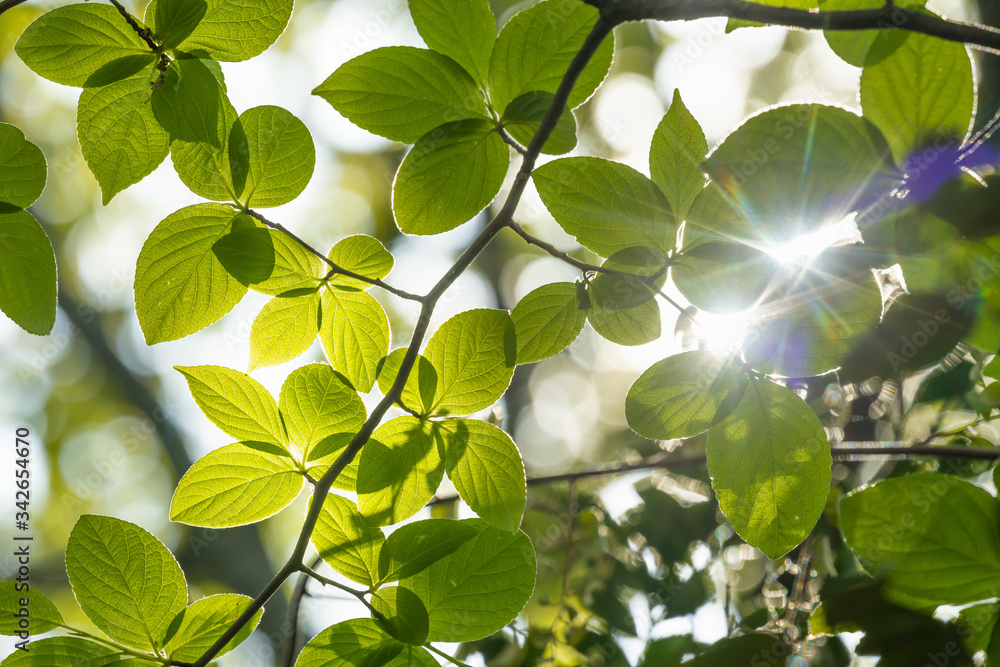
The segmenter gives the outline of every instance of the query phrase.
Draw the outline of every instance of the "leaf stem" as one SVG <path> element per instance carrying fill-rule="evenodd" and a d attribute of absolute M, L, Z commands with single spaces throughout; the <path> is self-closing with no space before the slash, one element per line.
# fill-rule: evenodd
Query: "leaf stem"
<path fill-rule="evenodd" d="M 470 667 L 469 665 L 446 653 L 436 648 L 428 642 L 423 647 L 444 658 L 450 662 L 460 667 Z"/>
<path fill-rule="evenodd" d="M 137 20 L 132 16 L 118 0 L 108 0 L 118 11 L 129 25 L 154 53 L 160 53 L 160 46 L 151 38 L 151 34 L 148 28 L 142 27 L 138 24 Z"/>
<path fill-rule="evenodd" d="M 401 298 L 422 303 L 425 297 L 410 293 L 392 286 L 379 279 L 375 279 L 362 275 L 341 267 L 280 223 L 273 222 L 255 210 L 248 209 L 244 212 L 269 227 L 284 234 L 325 263 L 330 269 L 324 279 L 329 280 L 333 275 L 341 274 L 381 288 Z"/>

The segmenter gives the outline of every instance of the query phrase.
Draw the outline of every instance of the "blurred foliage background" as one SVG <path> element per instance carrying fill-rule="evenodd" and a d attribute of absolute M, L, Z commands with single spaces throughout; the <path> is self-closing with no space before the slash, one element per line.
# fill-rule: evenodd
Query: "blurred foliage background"
<path fill-rule="evenodd" d="M 49 165 L 48 186 L 33 210 L 54 242 L 59 266 L 60 310 L 52 336 L 35 338 L 0 318 L 0 421 L 7 434 L 20 424 L 32 429 L 35 544 L 32 581 L 65 611 L 73 609 L 62 557 L 70 528 L 82 513 L 110 514 L 149 529 L 176 553 L 197 595 L 233 590 L 254 596 L 283 561 L 298 530 L 306 497 L 259 526 L 223 531 L 190 528 L 168 521 L 167 509 L 175 483 L 193 460 L 228 441 L 197 409 L 174 365 L 210 363 L 246 369 L 250 326 L 266 297 L 253 293 L 221 321 L 189 338 L 148 348 L 136 321 L 132 287 L 139 248 L 158 220 L 195 201 L 167 162 L 104 208 L 76 141 L 76 90 L 41 80 L 14 56 L 13 43 L 31 20 L 60 3 L 32 0 L 0 16 L 0 120 L 15 124 L 44 151 Z M 817 559 L 828 572 L 853 562 L 833 529 L 822 522 L 805 550 L 783 563 L 769 561 L 737 539 L 715 508 L 703 465 L 532 486 L 524 525 L 539 555 L 536 591 L 521 621 L 502 633 L 461 649 L 473 665 L 669 664 L 696 642 L 711 644 L 738 626 L 784 628 L 792 639 L 815 603 Z M 286 32 L 269 51 L 247 62 L 223 64 L 229 95 L 238 111 L 262 104 L 281 104 L 306 123 L 318 144 L 315 175 L 301 198 L 268 214 L 323 251 L 344 236 L 362 232 L 378 237 L 397 257 L 390 282 L 420 293 L 435 282 L 484 222 L 485 216 L 439 237 L 404 237 L 397 232 L 390 209 L 391 181 L 405 148 L 356 128 L 309 92 L 340 64 L 366 50 L 392 44 L 422 45 L 403 0 L 299 0 Z M 714 144 L 749 114 L 773 104 L 795 101 L 826 102 L 856 108 L 859 71 L 836 58 L 821 35 L 770 27 L 725 34 L 722 18 L 682 24 L 646 23 L 620 27 L 612 73 L 594 98 L 579 110 L 580 153 L 613 158 L 645 172 L 650 138 L 676 88 Z M 520 446 L 530 478 L 641 460 L 677 445 L 643 440 L 627 429 L 623 410 L 625 392 L 637 375 L 656 359 L 692 346 L 726 347 L 734 327 L 723 321 L 698 342 L 690 330 L 674 336 L 677 314 L 664 309 L 662 340 L 630 349 L 604 342 L 588 328 L 568 351 L 540 364 L 520 368 L 495 416 Z M 443 298 L 432 327 L 471 307 L 508 307 L 541 283 L 578 278 L 572 268 L 533 250 L 506 230 Z M 254 638 L 221 662 L 225 665 L 269 665 L 283 638 L 288 587 L 272 600 Z M 356 603 L 311 588 L 301 614 L 306 635 L 357 613 Z M 530 190 L 515 217 L 526 229 L 566 250 L 577 249 Z M 950 17 L 1000 25 L 1000 7 L 990 1 L 940 0 L 929 4 Z M 392 322 L 394 346 L 406 344 L 416 316 L 415 305 L 376 291 Z M 1000 101 L 998 60 L 980 60 L 980 115 L 989 119 Z M 839 638 L 806 646 L 796 664 L 847 664 L 849 651 Z M 302 360 L 254 373 L 274 393 L 292 367 L 324 357 L 317 342 Z M 501 23 L 530 2 L 491 2 Z M 0 506 L 0 536 L 8 537 L 12 505 Z M 0 577 L 8 577 L 15 567 L 7 552 L 0 559 Z M 12 497 L 11 475 L 1 475 L 0 497 Z M 844 480 L 853 469 L 835 463 L 834 480 Z M 12 639 L 2 638 L 0 656 L 12 650 Z M 66 620 L 87 628 L 83 615 Z M 442 504 L 433 511 L 463 513 Z M 140 17 L 141 4 L 124 3 Z M 869 477 L 882 464 L 867 462 Z"/>

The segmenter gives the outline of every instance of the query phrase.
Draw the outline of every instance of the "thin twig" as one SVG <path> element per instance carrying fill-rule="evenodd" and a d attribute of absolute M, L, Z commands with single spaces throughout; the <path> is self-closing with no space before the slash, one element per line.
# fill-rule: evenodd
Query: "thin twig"
<path fill-rule="evenodd" d="M 118 0 L 108 0 L 114 6 L 136 33 L 147 45 L 154 53 L 159 53 L 160 49 L 159 45 L 153 41 L 149 29 L 140 26 L 137 21 L 125 8 Z"/>
<path fill-rule="evenodd" d="M 3 0 L 0 4 L 0 15 L 12 8 L 27 1 L 25 0 Z"/>
<path fill-rule="evenodd" d="M 302 572 L 297 582 L 289 602 L 289 607 L 285 625 L 287 632 L 280 656 L 277 664 L 281 667 L 292 667 L 294 661 L 299 640 L 299 616 L 302 599 L 305 595 L 309 577 L 308 573 Z M 317 555 L 309 566 L 310 569 L 315 569 L 323 560 Z"/>
<path fill-rule="evenodd" d="M 393 287 L 380 279 L 367 277 L 344 268 L 339 265 L 281 224 L 270 220 L 258 212 L 248 208 L 246 213 L 267 226 L 286 235 L 305 249 L 327 264 L 330 270 L 324 278 L 328 280 L 334 275 L 341 274 L 381 288 L 404 299 L 418 302 L 422 302 L 424 297 Z"/>
<path fill-rule="evenodd" d="M 527 151 L 508 134 L 503 126 L 498 126 L 497 131 L 501 137 L 510 147 L 523 156 Z"/>
<path fill-rule="evenodd" d="M 469 665 L 446 653 L 436 648 L 428 642 L 424 644 L 425 648 L 442 657 L 459 667 L 470 667 Z"/>

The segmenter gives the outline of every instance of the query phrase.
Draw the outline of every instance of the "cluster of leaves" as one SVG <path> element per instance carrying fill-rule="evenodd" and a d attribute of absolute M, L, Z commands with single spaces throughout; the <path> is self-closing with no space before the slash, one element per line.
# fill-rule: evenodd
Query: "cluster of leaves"
<path fill-rule="evenodd" d="M 962 341 L 988 352 L 1000 348 L 1000 295 L 992 285 L 954 296 L 978 261 L 1000 250 L 988 217 L 998 190 L 961 174 L 970 154 L 960 152 L 975 106 L 972 61 L 963 46 L 916 33 L 828 35 L 835 52 L 862 68 L 862 114 L 818 104 L 781 105 L 750 118 L 710 153 L 705 135 L 678 95 L 652 137 L 648 176 L 615 161 L 590 157 L 555 158 L 530 175 L 554 221 L 603 263 L 589 266 L 578 283 L 550 283 L 526 295 L 512 310 L 471 309 L 444 322 L 418 355 L 415 343 L 392 351 L 388 317 L 367 290 L 387 286 L 394 259 L 375 237 L 344 237 L 324 256 L 254 210 L 293 201 L 311 179 L 316 153 L 307 127 L 286 110 L 268 105 L 236 113 L 217 63 L 255 57 L 277 39 L 292 11 L 288 0 L 237 5 L 203 0 L 153 0 L 142 23 L 117 6 L 75 4 L 49 11 L 25 29 L 16 51 L 35 72 L 58 83 L 83 87 L 77 122 L 83 152 L 105 200 L 148 175 L 169 154 L 181 181 L 209 202 L 186 207 L 160 221 L 138 255 L 135 306 L 147 344 L 176 340 L 218 321 L 251 289 L 273 297 L 252 325 L 249 370 L 294 360 L 320 338 L 329 363 L 304 365 L 288 374 L 277 400 L 248 374 L 217 366 L 179 367 L 204 414 L 236 441 L 199 459 L 177 484 L 170 519 L 194 526 L 225 528 L 261 521 L 283 509 L 341 459 L 361 433 L 372 433 L 332 483 L 341 492 L 326 495 L 310 542 L 332 570 L 357 583 L 372 616 L 331 625 L 305 645 L 297 664 L 433 665 L 428 641 L 471 642 L 498 632 L 520 613 L 533 593 L 536 554 L 521 526 L 526 500 L 525 473 L 517 448 L 503 429 L 472 416 L 502 399 L 517 364 L 535 363 L 565 350 L 588 322 L 599 335 L 618 345 L 641 345 L 661 337 L 659 297 L 667 280 L 697 309 L 722 314 L 754 307 L 757 315 L 737 356 L 690 350 L 653 363 L 630 388 L 624 408 L 631 428 L 652 441 L 703 437 L 712 487 L 724 516 L 743 540 L 775 559 L 800 545 L 830 506 L 831 455 L 825 427 L 837 427 L 839 415 L 819 413 L 781 378 L 817 378 L 838 369 L 845 382 L 898 377 L 938 361 Z M 393 212 L 401 232 L 422 235 L 446 232 L 476 217 L 501 191 L 513 153 L 562 155 L 577 146 L 574 109 L 593 94 L 610 68 L 614 41 L 605 39 L 578 73 L 553 131 L 537 134 L 567 74 L 600 17 L 596 8 L 573 0 L 545 0 L 515 15 L 500 31 L 486 0 L 410 0 L 412 18 L 429 48 L 387 47 L 351 59 L 313 91 L 359 127 L 412 146 L 393 183 Z M 185 578 L 165 547 L 138 527 L 110 518 L 84 516 L 66 549 L 70 579 L 84 612 L 107 636 L 46 639 L 3 665 L 55 664 L 70 656 L 128 654 L 136 664 L 197 660 L 249 604 L 239 596 L 212 596 L 188 606 Z M 893 479 L 852 495 L 840 503 L 839 523 L 846 543 L 869 571 L 894 568 L 884 587 L 889 603 L 924 608 L 996 597 L 1000 550 L 994 497 L 962 479 L 931 473 Z M 674 574 L 692 539 L 673 545 L 654 519 L 685 513 L 650 491 L 637 527 L 595 516 L 583 538 L 597 545 L 596 521 L 623 546 L 642 537 L 663 561 L 652 575 L 627 557 L 610 559 L 603 589 L 576 596 L 544 589 L 527 610 L 532 633 L 543 630 L 557 595 L 556 619 L 569 614 L 560 642 L 573 660 L 617 632 L 632 633 L 618 589 L 650 590 Z M 23 178 L 0 187 L 2 206 L 30 205 L 44 184 L 44 161 L 15 128 L 2 127 L 15 149 L 0 164 Z M 774 249 L 853 215 L 866 244 L 827 248 L 800 266 L 774 260 Z M 54 316 L 54 264 L 36 254 L 26 272 L 51 268 L 52 286 L 28 305 L 5 288 L 0 306 L 20 324 L 41 334 Z M 755 633 L 709 648 L 691 664 L 732 664 L 752 656 L 785 655 L 768 634 Z M 382 530 L 411 518 L 432 499 L 446 475 L 479 520 L 428 519 Z M 404 415 L 373 427 L 359 393 L 394 393 Z M 689 638 L 650 646 L 644 664 L 668 664 L 705 648 Z M 875 271 L 900 263 L 910 293 L 885 306 Z M 0 217 L 0 227 L 49 251 L 30 215 L 19 209 Z M 684 614 L 706 599 L 703 581 L 695 576 L 671 594 Z M 868 0 L 802 1 L 794 5 L 839 10 L 882 6 Z M 814 629 L 872 622 L 840 613 L 832 603 Z M 987 418 L 1000 403 L 993 384 L 969 398 Z M 46 276 L 17 277 L 0 258 L 0 278 L 45 287 Z M 46 627 L 66 627 L 51 603 L 38 596 Z M 597 634 L 588 626 L 593 605 L 610 627 Z M 16 607 L 14 590 L 4 585 L 3 608 Z M 930 145 L 936 169 L 920 166 Z M 226 647 L 231 648 L 253 630 L 250 623 Z M 974 212 L 952 213 L 957 198 Z"/>

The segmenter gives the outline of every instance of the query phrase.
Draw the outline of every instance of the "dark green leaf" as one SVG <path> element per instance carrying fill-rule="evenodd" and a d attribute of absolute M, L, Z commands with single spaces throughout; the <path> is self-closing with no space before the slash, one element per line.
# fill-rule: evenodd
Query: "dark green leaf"
<path fill-rule="evenodd" d="M 219 594 L 205 597 L 189 605 L 172 623 L 170 638 L 164 649 L 169 657 L 175 661 L 193 662 L 202 656 L 240 616 L 251 603 L 251 599 L 243 595 L 231 594 Z M 255 629 L 263 612 L 259 610 L 215 656 L 221 656 L 230 651 L 243 642 Z"/>
<path fill-rule="evenodd" d="M 295 663 L 297 667 L 328 667 L 332 665 L 341 665 L 353 667 L 382 667 L 404 650 L 404 645 L 387 634 L 371 619 L 364 618 L 345 621 L 329 627 L 321 632 L 306 644 Z"/>
<path fill-rule="evenodd" d="M 825 37 L 832 50 L 849 64 L 860 67 L 877 63 L 895 51 L 909 37 L 910 31 L 891 29 L 886 26 L 876 30 L 848 31 L 825 31 Z M 843 11 L 871 9 L 880 9 L 885 6 L 882 0 L 819 0 L 819 8 L 824 11 Z M 895 3 L 898 8 L 894 15 L 904 22 L 908 12 L 921 9 L 926 4 L 926 0 L 902 0 Z"/>
<path fill-rule="evenodd" d="M 46 162 L 41 150 L 34 144 L 28 141 L 18 127 L 0 122 L 0 201 L 20 208 L 25 208 L 32 204 L 40 196 L 46 181 Z"/>
<path fill-rule="evenodd" d="M 153 32 L 154 40 L 165 50 L 172 49 L 181 44 L 195 29 L 207 13 L 208 7 L 206 0 L 152 0 L 145 10 L 145 22 Z"/>
<path fill-rule="evenodd" d="M 0 309 L 17 324 L 31 334 L 46 335 L 51 331 L 56 317 L 57 283 L 55 258 L 51 244 L 45 232 L 31 214 L 21 209 L 8 212 L 0 212 L 0 245 L 4 249 L 0 256 Z"/>
<path fill-rule="evenodd" d="M 932 603 L 960 604 L 996 596 L 1000 590 L 1000 504 L 987 492 L 958 478 L 938 473 L 920 473 L 886 480 L 849 496 L 842 501 L 840 507 L 841 526 L 846 541 L 869 571 L 889 570 L 888 588 L 910 597 Z"/>
<path fill-rule="evenodd" d="M 54 637 L 31 641 L 29 651 L 17 651 L 2 661 L 3 667 L 106 667 L 117 664 L 120 653 L 114 648 L 78 637 Z"/>
<path fill-rule="evenodd" d="M 429 628 L 429 621 L 426 609 L 418 597 L 410 590 L 395 586 L 381 589 L 372 596 L 371 604 L 381 617 L 375 615 L 375 620 L 394 638 L 407 644 L 421 646 L 426 640 Z"/>
<path fill-rule="evenodd" d="M 53 603 L 35 587 L 25 582 L 0 581 L 0 635 L 14 636 L 21 632 L 29 632 L 33 635 L 41 634 L 64 625 L 63 617 Z M 28 626 L 22 626 L 21 622 L 27 622 Z"/>
<path fill-rule="evenodd" d="M 239 219 L 239 224 L 234 223 L 232 231 L 221 238 L 213 245 L 213 251 L 227 271 L 238 281 L 256 291 L 274 296 L 280 295 L 299 294 L 319 287 L 324 274 L 322 261 L 289 236 L 276 230 L 267 229 L 245 216 Z"/>
<path fill-rule="evenodd" d="M 732 665 L 752 665 L 756 667 L 777 667 L 785 665 L 788 657 L 795 650 L 779 636 L 763 633 L 752 633 L 746 635 L 720 640 L 692 660 L 685 663 L 691 667 L 720 667 Z"/>
<path fill-rule="evenodd" d="M 641 281 L 639 277 L 652 278 L 659 274 L 654 285 L 662 285 L 665 279 L 666 257 L 661 250 L 643 247 L 635 247 L 615 252 L 602 266 L 610 270 L 626 272 L 624 274 L 600 273 L 591 283 L 589 288 L 591 307 L 586 312 L 587 318 L 597 333 L 608 340 L 623 345 L 641 345 L 659 338 L 661 331 L 661 320 L 659 307 L 653 287 Z"/>
<path fill-rule="evenodd" d="M 524 147 L 528 146 L 553 102 L 553 95 L 547 92 L 533 91 L 524 94 L 512 101 L 503 112 L 501 123 L 508 133 Z M 571 151 L 577 145 L 576 130 L 576 120 L 571 110 L 564 108 L 551 134 L 541 149 L 541 153 L 557 155 Z"/>

